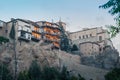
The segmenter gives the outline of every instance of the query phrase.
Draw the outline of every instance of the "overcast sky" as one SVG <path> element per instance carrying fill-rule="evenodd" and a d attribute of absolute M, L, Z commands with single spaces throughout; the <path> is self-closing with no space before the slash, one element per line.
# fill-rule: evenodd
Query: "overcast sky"
<path fill-rule="evenodd" d="M 41 20 L 47 21 L 51 21 L 53 20 L 55 22 L 59 21 L 60 17 L 61 19 L 61 20 L 67 24 L 67 30 L 71 31 L 72 32 L 80 30 L 83 28 L 99 27 L 112 24 L 115 25 L 114 16 L 112 16 L 106 11 L 108 10 L 99 9 L 99 5 L 101 5 L 108 1 L 109 0 L 0 0 L 0 20 L 7 21 L 8 21 L 12 18 L 17 18 L 28 19 L 34 21 L 43 21 Z M 120 51 L 120 42 L 119 42 L 115 40 L 119 40 L 120 36 L 119 34 L 119 37 L 115 37 L 118 39 L 114 39 L 114 43 Z"/>

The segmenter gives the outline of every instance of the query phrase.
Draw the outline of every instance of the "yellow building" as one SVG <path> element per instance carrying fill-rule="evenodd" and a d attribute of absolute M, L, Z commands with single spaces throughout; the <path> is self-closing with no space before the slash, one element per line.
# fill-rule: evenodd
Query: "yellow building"
<path fill-rule="evenodd" d="M 40 21 L 36 23 L 40 26 L 40 27 L 42 31 L 43 38 L 45 42 L 49 42 L 53 44 L 54 47 L 59 48 L 60 48 L 60 32 L 59 25 L 55 24 L 57 23 L 52 23 L 44 21 Z"/>

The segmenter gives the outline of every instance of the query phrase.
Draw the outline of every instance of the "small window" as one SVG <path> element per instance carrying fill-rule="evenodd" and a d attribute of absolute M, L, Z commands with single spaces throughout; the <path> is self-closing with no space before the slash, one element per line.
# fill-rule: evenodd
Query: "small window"
<path fill-rule="evenodd" d="M 86 35 L 86 38 L 88 38 L 88 35 Z"/>
<path fill-rule="evenodd" d="M 90 38 L 92 35 L 93 34 L 90 34 Z"/>
<path fill-rule="evenodd" d="M 8 30 L 5 30 L 5 33 L 8 33 Z"/>
<path fill-rule="evenodd" d="M 102 41 L 102 36 L 99 36 L 99 41 Z"/>
<path fill-rule="evenodd" d="M 85 38 L 84 34 L 83 36 L 83 40 Z"/>
<path fill-rule="evenodd" d="M 23 27 L 21 27 L 21 30 L 23 30 Z"/>
<path fill-rule="evenodd" d="M 81 36 L 79 36 L 79 39 L 81 39 Z"/>
<path fill-rule="evenodd" d="M 28 35 L 28 39 L 30 39 L 30 35 Z"/>

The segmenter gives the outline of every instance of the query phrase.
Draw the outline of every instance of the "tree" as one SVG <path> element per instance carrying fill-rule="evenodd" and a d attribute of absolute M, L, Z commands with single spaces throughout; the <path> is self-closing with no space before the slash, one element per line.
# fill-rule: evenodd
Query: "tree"
<path fill-rule="evenodd" d="M 59 22 L 59 26 L 61 31 L 60 44 L 60 46 L 61 50 L 69 52 L 67 51 L 70 51 L 71 47 L 70 49 L 70 42 L 68 41 L 70 41 L 67 36 L 61 22 Z"/>
<path fill-rule="evenodd" d="M 59 70 L 53 67 L 45 67 L 43 70 L 42 76 L 43 80 L 60 80 L 60 74 Z"/>
<path fill-rule="evenodd" d="M 116 68 L 106 74 L 105 76 L 105 80 L 120 80 L 120 68 Z"/>
<path fill-rule="evenodd" d="M 22 71 L 24 72 L 20 72 L 18 76 L 18 79 L 16 80 L 30 80 L 28 75 L 28 71 Z"/>
<path fill-rule="evenodd" d="M 15 35 L 16 34 L 15 29 L 16 20 L 13 20 L 12 25 L 12 26 L 9 36 L 13 41 L 14 47 L 14 53 L 15 65 L 15 69 L 14 80 L 17 80 L 17 73 L 16 75 L 17 71 L 17 63 L 16 52 L 16 48 Z"/>
<path fill-rule="evenodd" d="M 15 21 L 12 22 L 12 27 L 10 32 L 9 37 L 14 40 L 15 38 L 15 25 L 14 27 Z"/>
<path fill-rule="evenodd" d="M 36 61 L 32 61 L 32 62 L 28 71 L 28 74 L 31 80 L 41 80 L 41 69 L 37 62 Z"/>
<path fill-rule="evenodd" d="M 105 9 L 111 8 L 108 12 L 113 15 L 117 14 L 120 18 L 120 0 L 109 0 L 108 2 L 98 7 Z"/>
<path fill-rule="evenodd" d="M 78 76 L 78 77 L 72 75 L 71 76 L 67 70 L 67 68 L 63 66 L 62 69 L 63 70 L 60 70 L 54 67 L 45 67 L 41 70 L 40 66 L 38 65 L 36 61 L 32 61 L 32 62 L 28 71 L 24 71 L 19 73 L 18 78 L 18 80 L 86 80 L 84 78 L 79 75 Z"/>
<path fill-rule="evenodd" d="M 3 41 L 5 43 L 9 42 L 9 39 L 2 36 L 0 36 L 0 43 L 1 45 Z"/>
<path fill-rule="evenodd" d="M 2 62 L 0 65 L 0 80 L 13 80 L 12 74 L 10 72 L 6 64 L 5 66 Z"/>
<path fill-rule="evenodd" d="M 62 70 L 60 74 L 60 79 L 63 80 L 70 80 L 70 77 L 69 72 L 68 72 L 66 67 L 64 66 L 63 65 Z"/>
<path fill-rule="evenodd" d="M 78 49 L 77 45 L 74 44 L 71 50 L 72 51 L 77 51 Z"/>
<path fill-rule="evenodd" d="M 117 17 L 115 18 L 117 26 L 112 26 L 114 25 L 107 26 L 109 29 L 108 33 L 112 36 L 110 37 L 115 37 L 120 31 L 120 0 L 109 0 L 108 2 L 98 7 L 101 8 L 106 9 L 110 8 L 110 10 L 108 12 L 112 15 L 117 15 Z"/>

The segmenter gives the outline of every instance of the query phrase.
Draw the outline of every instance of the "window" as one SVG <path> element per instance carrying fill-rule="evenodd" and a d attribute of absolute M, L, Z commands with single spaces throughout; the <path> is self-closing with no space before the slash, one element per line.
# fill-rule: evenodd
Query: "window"
<path fill-rule="evenodd" d="M 86 38 L 88 38 L 88 35 L 86 35 Z"/>
<path fill-rule="evenodd" d="M 29 32 L 29 29 L 27 29 L 27 32 Z"/>
<path fill-rule="evenodd" d="M 27 38 L 26 37 L 26 33 L 22 31 L 21 32 L 21 37 Z"/>
<path fill-rule="evenodd" d="M 83 36 L 83 40 L 85 38 L 84 34 Z"/>
<path fill-rule="evenodd" d="M 3 22 L 0 21 L 0 27 L 3 27 Z"/>
<path fill-rule="evenodd" d="M 90 37 L 92 37 L 92 34 L 90 34 Z"/>
<path fill-rule="evenodd" d="M 5 30 L 5 33 L 8 33 L 8 30 Z"/>
<path fill-rule="evenodd" d="M 30 35 L 28 35 L 28 39 L 30 39 Z"/>
<path fill-rule="evenodd" d="M 99 36 L 99 41 L 102 41 L 102 36 Z"/>
<path fill-rule="evenodd" d="M 81 36 L 79 36 L 79 39 L 81 39 Z"/>

